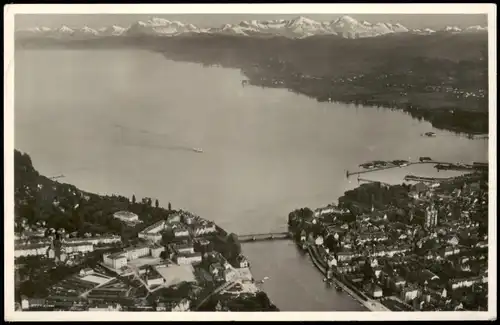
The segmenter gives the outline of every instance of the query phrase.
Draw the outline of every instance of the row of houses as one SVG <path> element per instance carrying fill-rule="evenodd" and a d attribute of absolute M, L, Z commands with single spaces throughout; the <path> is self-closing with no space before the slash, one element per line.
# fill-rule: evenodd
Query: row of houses
<path fill-rule="evenodd" d="M 14 253 L 15 258 L 31 256 L 44 256 L 50 258 L 55 258 L 56 254 L 56 250 L 52 243 L 39 243 L 41 244 L 36 244 L 20 245 L 16 246 Z M 58 251 L 68 254 L 75 253 L 88 253 L 94 251 L 94 244 L 90 242 L 79 242 L 77 243 L 63 243 Z"/>
<path fill-rule="evenodd" d="M 82 238 L 66 238 L 61 240 L 62 243 L 67 244 L 92 243 L 91 244 L 95 245 L 106 244 L 114 244 L 121 243 L 122 241 L 121 237 L 116 235 L 104 235 L 106 236 L 101 236 Z"/>
<path fill-rule="evenodd" d="M 176 238 L 191 237 L 189 236 L 199 237 L 217 232 L 215 224 L 204 220 L 198 221 L 196 219 L 193 215 L 187 213 L 183 214 L 176 214 L 168 217 L 167 220 L 161 220 L 139 232 L 138 237 L 145 240 L 156 242 L 161 241 L 162 237 L 161 232 L 171 228 L 174 237 Z M 181 220 L 185 222 L 181 224 Z"/>
<path fill-rule="evenodd" d="M 484 274 L 479 276 L 475 276 L 461 279 L 454 279 L 450 281 L 451 283 L 451 287 L 453 290 L 466 287 L 465 288 L 473 286 L 475 284 L 483 283 L 487 283 L 488 281 L 487 273 Z"/>

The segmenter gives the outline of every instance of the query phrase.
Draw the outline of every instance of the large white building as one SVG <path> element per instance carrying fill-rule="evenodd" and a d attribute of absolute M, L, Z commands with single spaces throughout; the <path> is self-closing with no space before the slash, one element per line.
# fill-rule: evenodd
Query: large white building
<path fill-rule="evenodd" d="M 316 209 L 314 212 L 314 217 L 318 217 L 323 215 L 326 214 L 337 212 L 341 212 L 340 211 L 336 206 L 331 205 L 326 207 Z"/>
<path fill-rule="evenodd" d="M 188 237 L 189 235 L 189 230 L 187 228 L 181 227 L 176 227 L 173 231 L 174 237 L 178 238 L 181 237 Z"/>
<path fill-rule="evenodd" d="M 139 220 L 139 218 L 137 214 L 127 211 L 119 211 L 113 214 L 113 217 L 125 222 L 138 222 Z"/>
<path fill-rule="evenodd" d="M 104 264 L 115 269 L 119 269 L 122 267 L 127 265 L 127 260 L 126 253 L 124 252 L 118 252 L 120 253 L 110 254 L 108 253 L 103 255 L 103 260 Z"/>
<path fill-rule="evenodd" d="M 162 220 L 158 222 L 149 226 L 140 232 L 139 231 L 138 237 L 143 239 L 148 240 L 155 242 L 161 241 L 162 237 L 161 232 L 166 229 L 166 224 L 167 224 L 165 220 Z"/>
<path fill-rule="evenodd" d="M 87 242 L 94 244 L 92 245 L 105 244 L 120 243 L 121 241 L 121 237 L 116 235 L 111 235 L 107 236 L 96 237 L 82 238 L 68 238 L 63 240 L 62 242 L 68 244 L 84 243 Z"/>
<path fill-rule="evenodd" d="M 63 244 L 62 249 L 67 253 L 73 253 L 78 252 L 85 253 L 94 251 L 94 247 L 92 243 L 88 242 L 85 242 L 81 243 L 76 243 L 66 244 L 68 243 Z"/>
<path fill-rule="evenodd" d="M 131 260 L 138 259 L 138 258 L 150 255 L 150 247 L 149 247 L 145 245 L 142 245 L 133 247 L 126 248 L 124 249 L 125 255 L 126 253 L 127 260 Z"/>
<path fill-rule="evenodd" d="M 194 252 L 194 248 L 192 245 L 188 244 L 178 244 L 174 246 L 174 249 L 177 254 L 193 254 Z"/>
<path fill-rule="evenodd" d="M 198 237 L 198 236 L 202 236 L 207 234 L 211 234 L 217 232 L 216 225 L 210 222 L 206 222 L 208 223 L 205 223 L 194 226 L 193 231 L 193 236 Z"/>
<path fill-rule="evenodd" d="M 164 251 L 164 247 L 157 245 L 149 246 L 143 245 L 126 248 L 120 252 L 112 254 L 109 253 L 103 254 L 103 260 L 104 264 L 115 269 L 119 269 L 124 266 L 128 264 L 128 261 L 151 255 L 152 257 L 157 258 L 159 257 L 162 251 Z"/>
<path fill-rule="evenodd" d="M 177 255 L 176 260 L 177 264 L 190 264 L 201 263 L 202 261 L 202 257 L 201 253 L 197 252 L 195 253 L 188 253 L 180 255 Z"/>

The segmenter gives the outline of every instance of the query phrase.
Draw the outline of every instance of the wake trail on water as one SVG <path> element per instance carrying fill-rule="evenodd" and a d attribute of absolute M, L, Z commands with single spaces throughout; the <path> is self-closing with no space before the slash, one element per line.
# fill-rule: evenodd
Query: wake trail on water
<path fill-rule="evenodd" d="M 173 144 L 175 145 L 166 145 L 149 143 L 143 142 L 145 143 L 132 143 L 122 140 L 116 142 L 116 144 L 124 146 L 133 147 L 138 147 L 150 149 L 157 149 L 175 151 L 180 151 L 195 152 L 192 146 Z M 165 133 L 160 133 L 142 129 L 137 129 L 122 125 L 118 124 L 112 124 L 116 127 L 122 130 L 122 132 L 126 129 L 128 134 L 139 133 L 168 138 L 171 136 Z M 123 139 L 123 133 L 122 136 Z"/>
<path fill-rule="evenodd" d="M 126 143 L 118 142 L 118 144 L 128 147 L 138 147 L 150 149 L 159 149 L 177 151 L 185 151 L 194 152 L 194 151 L 191 147 L 185 146 L 172 145 L 168 146 L 149 144 L 140 144 Z"/>

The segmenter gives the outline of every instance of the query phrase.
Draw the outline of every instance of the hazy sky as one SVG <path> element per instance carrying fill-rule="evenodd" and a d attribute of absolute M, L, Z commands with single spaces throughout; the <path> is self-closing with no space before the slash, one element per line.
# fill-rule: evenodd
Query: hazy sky
<path fill-rule="evenodd" d="M 217 27 L 226 23 L 237 23 L 243 20 L 250 20 L 281 19 L 279 18 L 288 19 L 297 17 L 297 14 L 293 15 L 285 14 L 281 15 L 277 14 L 177 14 L 170 15 L 158 14 L 145 15 L 141 14 L 134 15 L 129 14 L 18 14 L 15 18 L 16 29 L 23 29 L 37 26 L 58 27 L 64 24 L 70 27 L 80 27 L 85 24 L 93 28 L 97 28 L 113 24 L 120 25 L 125 27 L 139 20 L 147 20 L 152 17 L 159 17 L 171 20 L 177 20 L 187 23 L 191 23 L 200 27 Z M 473 25 L 479 25 L 486 26 L 487 22 L 487 16 L 478 14 L 375 14 L 346 14 L 358 20 L 365 20 L 371 22 L 379 22 L 400 23 L 409 28 L 422 28 L 426 27 L 434 29 L 438 29 L 448 26 L 457 26 L 462 28 Z M 322 21 L 327 20 L 333 20 L 341 16 L 341 14 L 308 14 L 303 16 Z"/>

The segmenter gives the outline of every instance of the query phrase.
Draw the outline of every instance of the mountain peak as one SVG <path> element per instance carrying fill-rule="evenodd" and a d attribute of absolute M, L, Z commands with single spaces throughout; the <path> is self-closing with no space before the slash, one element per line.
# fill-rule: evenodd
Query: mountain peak
<path fill-rule="evenodd" d="M 295 25 L 317 25 L 321 23 L 311 19 L 304 16 L 299 16 L 290 20 L 288 25 L 290 26 Z"/>
<path fill-rule="evenodd" d="M 337 22 L 344 22 L 352 24 L 357 24 L 358 22 L 357 20 L 347 15 L 344 15 L 337 19 Z"/>
<path fill-rule="evenodd" d="M 449 32 L 458 32 L 462 31 L 459 27 L 455 26 L 447 26 L 442 30 Z"/>
<path fill-rule="evenodd" d="M 466 28 L 465 27 L 465 31 L 487 31 L 487 27 L 485 27 L 478 25 L 474 25 L 476 26 L 470 26 Z"/>
<path fill-rule="evenodd" d="M 150 19 L 149 18 L 148 23 L 151 25 L 168 25 L 172 22 L 166 19 L 157 17 L 154 17 Z"/>
<path fill-rule="evenodd" d="M 53 29 L 41 27 L 19 30 L 19 37 L 75 36 L 82 37 L 132 35 L 138 36 L 143 35 L 175 36 L 187 33 L 236 34 L 250 36 L 280 36 L 290 38 L 303 38 L 318 35 L 338 35 L 345 38 L 356 38 L 375 37 L 395 33 L 417 33 L 423 35 L 430 35 L 436 31 L 423 27 L 411 30 L 399 23 L 358 21 L 347 14 L 330 21 L 316 21 L 305 16 L 298 16 L 291 19 L 257 20 L 248 20 L 235 24 L 226 24 L 220 27 L 206 28 L 200 28 L 192 24 L 156 17 L 150 17 L 145 21 L 137 21 L 126 28 L 114 25 L 104 27 L 96 30 L 87 26 L 72 28 L 65 25 Z M 487 27 L 476 25 L 461 29 L 455 26 L 447 26 L 439 31 L 451 33 L 472 33 L 487 32 Z"/>

